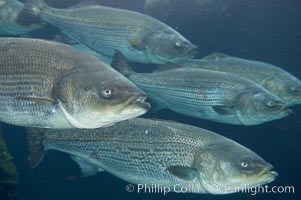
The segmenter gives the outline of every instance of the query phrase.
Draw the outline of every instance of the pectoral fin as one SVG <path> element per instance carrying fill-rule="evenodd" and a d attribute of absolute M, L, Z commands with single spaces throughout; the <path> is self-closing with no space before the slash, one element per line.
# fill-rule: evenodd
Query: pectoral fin
<path fill-rule="evenodd" d="M 83 177 L 85 177 L 89 176 L 94 175 L 101 171 L 105 171 L 104 170 L 96 166 L 91 164 L 84 160 L 76 156 L 72 156 L 71 158 L 78 164 L 81 170 L 81 173 Z"/>
<path fill-rule="evenodd" d="M 16 99 L 27 101 L 29 101 L 33 102 L 37 104 L 44 104 L 53 105 L 57 103 L 54 99 L 50 99 L 35 97 L 31 97 L 24 96 L 20 97 L 16 97 Z"/>
<path fill-rule="evenodd" d="M 231 106 L 218 105 L 216 106 L 211 107 L 215 110 L 214 111 L 221 115 L 234 115 L 235 113 L 235 111 L 233 107 Z"/>
<path fill-rule="evenodd" d="M 171 166 L 167 168 L 168 171 L 175 176 L 186 181 L 190 181 L 198 177 L 198 172 L 193 168 L 185 166 L 181 166 L 175 165 L 177 166 Z"/>

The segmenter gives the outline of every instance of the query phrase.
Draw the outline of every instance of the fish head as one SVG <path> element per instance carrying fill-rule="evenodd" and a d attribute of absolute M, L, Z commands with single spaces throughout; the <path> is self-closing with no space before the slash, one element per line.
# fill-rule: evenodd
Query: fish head
<path fill-rule="evenodd" d="M 301 103 L 301 81 L 291 75 L 288 76 L 290 77 L 286 76 L 278 79 L 271 77 L 272 78 L 267 78 L 262 84 L 262 86 L 276 95 L 284 101 L 290 106 Z M 282 76 L 287 75 L 286 73 Z"/>
<path fill-rule="evenodd" d="M 174 31 L 169 30 L 167 31 L 156 31 L 149 34 L 144 37 L 143 42 L 145 44 L 146 50 L 148 57 L 153 59 L 155 63 L 161 64 L 169 62 L 178 62 L 192 58 L 193 58 L 196 53 L 196 46 L 189 41 L 178 33 Z"/>
<path fill-rule="evenodd" d="M 105 126 L 109 126 L 121 121 L 134 118 L 143 114 L 150 108 L 150 104 L 144 101 L 147 99 L 145 93 L 138 88 L 130 81 L 113 69 L 101 70 L 97 67 L 91 70 L 87 68 L 85 69 L 80 69 L 64 75 L 56 85 L 55 92 L 55 96 L 61 103 L 67 119 L 71 125 L 77 128 L 96 128 Z"/>
<path fill-rule="evenodd" d="M 271 182 L 278 176 L 277 172 L 273 171 L 273 166 L 251 150 L 231 140 L 225 140 L 227 141 L 222 141 L 211 144 L 201 150 L 195 155 L 194 165 L 200 175 L 200 184 L 204 186 L 205 190 L 209 193 L 216 194 L 223 194 L 232 193 L 240 191 L 246 187 L 250 188 L 266 184 Z"/>
<path fill-rule="evenodd" d="M 285 82 L 282 89 L 278 91 L 280 97 L 290 106 L 294 105 L 299 104 L 301 103 L 301 81 L 297 80 L 287 80 L 289 81 L 285 81 Z"/>
<path fill-rule="evenodd" d="M 286 103 L 276 96 L 268 91 L 260 87 L 256 86 L 249 88 L 237 96 L 236 101 L 236 105 L 238 109 L 237 114 L 238 120 L 244 125 L 254 125 L 282 118 L 287 116 L 292 113 L 287 107 Z"/>

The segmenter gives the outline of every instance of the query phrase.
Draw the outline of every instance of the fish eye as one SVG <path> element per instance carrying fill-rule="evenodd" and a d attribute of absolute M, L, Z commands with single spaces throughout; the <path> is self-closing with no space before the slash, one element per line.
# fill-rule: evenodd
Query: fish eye
<path fill-rule="evenodd" d="M 275 102 L 273 101 L 268 101 L 267 106 L 271 108 L 273 108 L 275 106 Z"/>
<path fill-rule="evenodd" d="M 182 42 L 180 41 L 178 41 L 174 44 L 178 47 L 181 47 L 182 46 Z"/>
<path fill-rule="evenodd" d="M 248 163 L 244 161 L 239 164 L 244 168 L 247 168 L 248 167 Z"/>
<path fill-rule="evenodd" d="M 296 86 L 291 86 L 290 89 L 291 92 L 295 92 L 297 90 Z"/>
<path fill-rule="evenodd" d="M 111 96 L 113 92 L 114 91 L 110 88 L 104 88 L 102 91 L 102 96 L 106 97 L 107 98 L 111 97 Z"/>

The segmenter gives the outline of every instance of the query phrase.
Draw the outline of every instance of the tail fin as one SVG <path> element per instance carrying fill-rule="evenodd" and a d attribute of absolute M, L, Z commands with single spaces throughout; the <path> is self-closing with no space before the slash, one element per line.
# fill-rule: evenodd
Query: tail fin
<path fill-rule="evenodd" d="M 45 129 L 32 128 L 28 128 L 27 131 L 27 137 L 29 149 L 29 157 L 28 155 L 29 168 L 32 169 L 36 167 L 42 160 L 45 154 L 44 145 L 43 146 L 44 133 Z"/>
<path fill-rule="evenodd" d="M 41 23 L 39 16 L 40 12 L 46 7 L 48 7 L 48 5 L 42 0 L 26 0 L 24 6 L 22 10 L 19 14 L 17 20 L 16 20 L 18 24 L 26 26 L 30 25 L 35 24 Z"/>
<path fill-rule="evenodd" d="M 115 52 L 111 66 L 125 76 L 128 77 L 132 74 L 134 73 L 134 72 L 129 64 L 125 58 L 122 54 L 122 53 L 117 50 L 115 50 Z"/>

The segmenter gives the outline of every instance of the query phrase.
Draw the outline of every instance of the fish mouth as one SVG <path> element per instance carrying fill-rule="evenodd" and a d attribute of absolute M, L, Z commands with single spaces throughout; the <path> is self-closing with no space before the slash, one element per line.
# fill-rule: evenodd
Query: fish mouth
<path fill-rule="evenodd" d="M 131 101 L 130 101 L 129 105 L 132 105 L 140 107 L 147 111 L 147 109 L 148 111 L 151 107 L 150 103 L 146 102 L 147 97 L 145 96 L 140 96 L 138 97 L 137 97 Z"/>
<path fill-rule="evenodd" d="M 278 176 L 278 173 L 277 172 L 273 170 L 273 166 L 271 165 L 267 167 L 258 174 L 258 179 L 259 181 L 258 185 L 266 184 L 271 182 L 275 180 Z"/>
<path fill-rule="evenodd" d="M 288 105 L 284 105 L 280 110 L 280 114 L 281 112 L 284 116 L 288 116 L 294 113 L 293 112 L 292 110 L 288 108 Z"/>
<path fill-rule="evenodd" d="M 184 56 L 191 58 L 192 58 L 197 55 L 198 51 L 197 52 L 198 48 L 198 47 L 192 44 L 187 48 L 187 50 L 184 54 Z"/>

